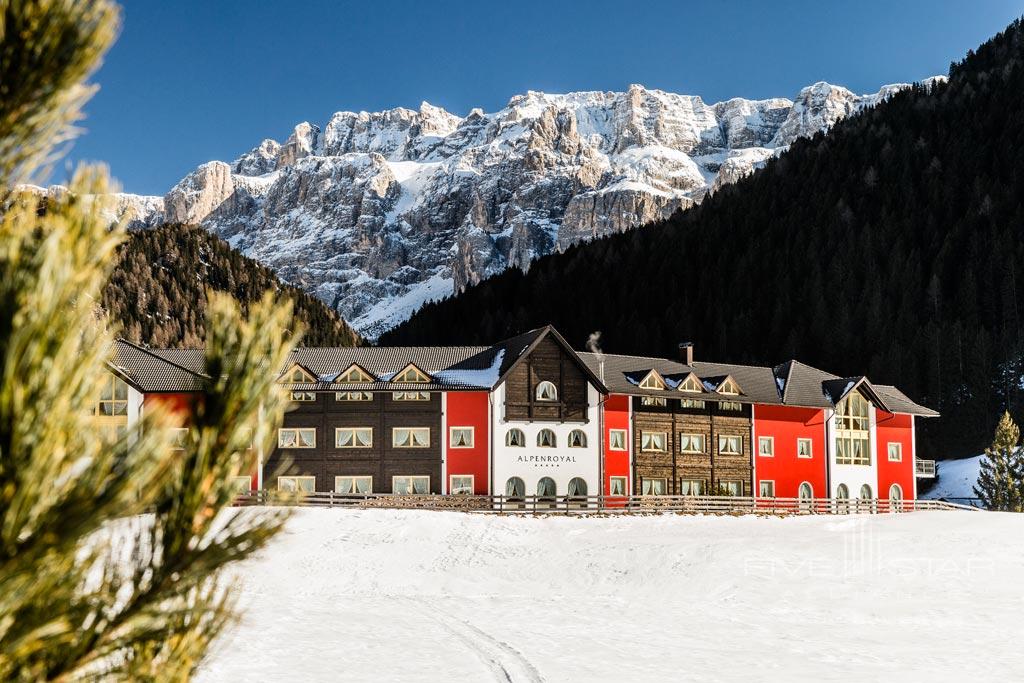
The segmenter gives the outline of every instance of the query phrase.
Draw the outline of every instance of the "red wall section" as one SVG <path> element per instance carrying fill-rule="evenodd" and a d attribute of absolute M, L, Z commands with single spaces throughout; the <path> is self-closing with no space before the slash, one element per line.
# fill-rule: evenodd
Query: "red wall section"
<path fill-rule="evenodd" d="M 145 395 L 143 401 L 143 406 L 160 406 L 167 410 L 172 414 L 185 418 L 193 412 L 194 406 L 200 395 L 196 393 L 151 393 Z"/>
<path fill-rule="evenodd" d="M 444 482 L 446 492 L 450 490 L 450 475 L 474 475 L 474 493 L 480 495 L 489 495 L 488 453 L 490 440 L 489 429 L 489 392 L 446 392 L 446 414 L 445 419 L 446 431 L 453 427 L 474 427 L 474 446 L 470 448 L 451 448 L 449 433 L 443 434 L 448 481 Z"/>
<path fill-rule="evenodd" d="M 876 453 L 878 478 L 876 496 L 881 499 L 888 499 L 890 486 L 895 483 L 902 488 L 904 500 L 913 500 L 915 479 L 913 457 L 913 417 L 906 414 L 893 414 L 880 410 L 876 410 Z M 897 442 L 902 444 L 902 460 L 898 462 L 889 462 L 888 457 L 888 442 Z"/>
<path fill-rule="evenodd" d="M 771 480 L 775 482 L 775 497 L 797 497 L 800 484 L 805 481 L 811 483 L 814 497 L 826 497 L 828 493 L 826 482 L 827 456 L 825 437 L 825 417 L 823 409 L 786 406 L 754 405 L 754 441 L 752 445 L 755 461 L 756 482 L 754 492 L 758 494 L 761 480 Z M 797 458 L 797 438 L 812 438 L 812 458 Z M 759 440 L 762 436 L 774 438 L 774 457 L 763 457 L 759 455 Z"/>
<path fill-rule="evenodd" d="M 604 403 L 604 418 L 603 449 L 605 453 L 603 495 L 610 495 L 610 477 L 627 477 L 626 493 L 632 492 L 632 483 L 630 479 L 630 459 L 628 449 L 632 441 L 629 437 L 630 422 L 629 417 L 630 397 L 621 395 L 610 395 Z M 627 430 L 626 450 L 611 450 L 610 448 L 610 430 Z"/>

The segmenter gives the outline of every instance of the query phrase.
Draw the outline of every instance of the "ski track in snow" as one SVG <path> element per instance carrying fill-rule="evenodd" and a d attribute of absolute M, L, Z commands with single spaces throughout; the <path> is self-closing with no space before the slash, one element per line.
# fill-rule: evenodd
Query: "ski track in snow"
<path fill-rule="evenodd" d="M 497 681 L 507 683 L 582 681 L 704 681 L 799 680 L 832 681 L 917 680 L 925 681 L 1018 680 L 1024 655 L 1014 644 L 1023 640 L 1024 515 L 981 512 L 931 512 L 894 515 L 790 518 L 664 516 L 589 518 L 518 518 L 424 511 L 303 509 L 296 512 L 285 532 L 257 557 L 239 566 L 241 621 L 216 646 L 196 677 L 200 681 Z"/>

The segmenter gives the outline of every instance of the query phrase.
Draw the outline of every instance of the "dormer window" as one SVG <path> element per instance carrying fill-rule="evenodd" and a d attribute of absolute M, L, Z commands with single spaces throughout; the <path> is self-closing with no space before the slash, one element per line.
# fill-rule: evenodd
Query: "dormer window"
<path fill-rule="evenodd" d="M 318 380 L 300 365 L 296 363 L 283 375 L 280 381 L 284 383 L 314 383 Z"/>
<path fill-rule="evenodd" d="M 341 383 L 370 383 L 376 381 L 367 372 L 357 365 L 353 364 L 336 378 L 334 382 Z"/>
<path fill-rule="evenodd" d="M 429 383 L 431 380 L 429 376 L 414 365 L 410 364 L 392 378 L 392 381 L 398 383 Z"/>
<path fill-rule="evenodd" d="M 728 395 L 738 395 L 741 393 L 738 385 L 731 377 L 727 377 L 717 388 L 718 393 Z"/>
<path fill-rule="evenodd" d="M 701 382 L 695 375 L 691 373 L 682 381 L 678 387 L 678 390 L 684 392 L 697 393 L 701 393 L 703 389 Z"/>
<path fill-rule="evenodd" d="M 535 395 L 537 401 L 553 402 L 558 400 L 558 394 L 556 386 L 551 381 L 541 381 L 536 388 Z"/>
<path fill-rule="evenodd" d="M 641 381 L 639 385 L 640 388 L 656 390 L 664 390 L 666 385 L 663 379 L 657 371 L 651 370 Z"/>

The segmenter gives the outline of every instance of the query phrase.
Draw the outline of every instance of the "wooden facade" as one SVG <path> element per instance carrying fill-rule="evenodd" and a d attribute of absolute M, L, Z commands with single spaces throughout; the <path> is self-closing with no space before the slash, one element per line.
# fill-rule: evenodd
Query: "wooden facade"
<path fill-rule="evenodd" d="M 277 477 L 281 475 L 316 476 L 316 491 L 334 491 L 337 476 L 372 476 L 372 490 L 376 493 L 392 493 L 392 478 L 398 476 L 430 476 L 429 487 L 431 493 L 442 493 L 441 466 L 443 442 L 441 415 L 441 393 L 431 392 L 427 401 L 396 401 L 391 392 L 374 392 L 372 401 L 338 401 L 334 392 L 315 393 L 316 401 L 294 403 L 284 417 L 283 428 L 313 428 L 317 430 L 315 448 L 275 448 L 264 465 L 264 487 L 270 489 L 277 488 Z M 335 429 L 344 427 L 372 429 L 372 445 L 367 448 L 340 448 L 335 445 Z M 393 445 L 393 430 L 399 428 L 429 428 L 429 445 L 421 448 L 402 448 Z"/>
<path fill-rule="evenodd" d="M 587 422 L 588 388 L 588 377 L 581 367 L 578 359 L 574 358 L 551 336 L 545 336 L 534 349 L 509 372 L 506 381 L 505 420 L 517 420 L 567 422 Z M 551 401 L 537 400 L 537 386 L 544 381 L 552 382 L 557 389 L 557 400 Z"/>
<path fill-rule="evenodd" d="M 743 405 L 741 411 L 722 411 L 716 402 L 708 401 L 705 409 L 681 408 L 678 399 L 668 398 L 666 407 L 643 405 L 642 397 L 633 397 L 633 412 L 634 494 L 643 494 L 644 479 L 665 479 L 667 486 L 666 495 L 678 495 L 685 493 L 682 481 L 702 481 L 702 492 L 715 494 L 717 487 L 736 481 L 741 489 L 740 495 L 752 495 L 753 477 L 751 454 L 751 430 L 750 405 Z M 703 435 L 703 453 L 683 453 L 680 446 L 683 435 Z M 644 449 L 644 432 L 664 433 L 667 438 L 664 451 Z M 738 437 L 741 444 L 737 455 L 720 453 L 718 439 L 722 436 Z"/>

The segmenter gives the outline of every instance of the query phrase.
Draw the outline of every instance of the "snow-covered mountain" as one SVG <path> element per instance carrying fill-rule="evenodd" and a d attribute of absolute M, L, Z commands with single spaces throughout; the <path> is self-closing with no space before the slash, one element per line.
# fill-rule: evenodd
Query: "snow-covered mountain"
<path fill-rule="evenodd" d="M 525 93 L 494 114 L 475 109 L 463 118 L 424 102 L 418 111 L 400 108 L 374 113 L 338 112 L 322 127 L 304 121 L 283 143 L 268 139 L 232 162 L 213 161 L 200 166 L 169 191 L 160 206 L 141 198 L 130 207 L 153 205 L 137 224 L 171 221 L 200 224 L 337 308 L 361 333 L 372 338 L 407 317 L 424 301 L 442 297 L 509 267 L 525 267 L 534 258 L 579 241 L 633 228 L 699 201 L 708 192 L 744 176 L 799 138 L 826 130 L 837 121 L 908 86 L 896 83 L 868 96 L 822 82 L 804 88 L 794 100 L 782 98 L 704 103 L 700 98 L 632 86 L 625 92 Z"/>

